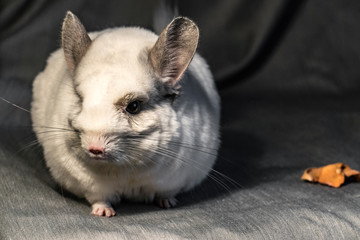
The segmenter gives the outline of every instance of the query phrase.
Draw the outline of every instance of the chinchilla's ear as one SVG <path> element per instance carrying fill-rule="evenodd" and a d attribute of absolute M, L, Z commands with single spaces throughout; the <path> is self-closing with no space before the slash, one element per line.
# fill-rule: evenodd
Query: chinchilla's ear
<path fill-rule="evenodd" d="M 62 47 L 64 51 L 65 59 L 71 73 L 73 73 L 75 69 L 86 52 L 91 44 L 91 40 L 86 31 L 84 27 L 80 21 L 72 12 L 68 11 L 62 25 Z"/>
<path fill-rule="evenodd" d="M 198 44 L 199 32 L 198 28 L 194 22 L 185 17 L 177 17 L 166 27 L 160 35 L 157 41 L 150 51 L 149 56 L 150 61 L 155 71 L 163 81 L 169 85 L 169 87 L 174 87 L 190 63 L 195 53 Z"/>

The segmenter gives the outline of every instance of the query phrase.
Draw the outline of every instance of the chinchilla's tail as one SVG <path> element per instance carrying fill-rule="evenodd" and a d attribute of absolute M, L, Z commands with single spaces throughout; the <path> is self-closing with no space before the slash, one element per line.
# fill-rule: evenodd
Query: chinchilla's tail
<path fill-rule="evenodd" d="M 162 0 L 158 7 L 156 9 L 154 13 L 153 20 L 153 26 L 155 33 L 160 34 L 164 29 L 171 21 L 173 18 L 178 16 L 179 15 L 178 10 L 177 0 Z"/>

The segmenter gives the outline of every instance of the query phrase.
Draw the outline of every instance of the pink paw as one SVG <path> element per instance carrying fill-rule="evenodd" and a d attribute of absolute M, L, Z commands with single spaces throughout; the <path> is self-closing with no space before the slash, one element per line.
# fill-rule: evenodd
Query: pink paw
<path fill-rule="evenodd" d="M 158 198 L 154 201 L 162 208 L 166 208 L 167 209 L 173 207 L 175 207 L 176 206 L 178 201 L 174 198 Z"/>
<path fill-rule="evenodd" d="M 99 202 L 92 205 L 92 210 L 91 214 L 95 215 L 96 216 L 105 216 L 109 218 L 110 217 L 115 216 L 115 214 L 116 214 L 114 210 L 110 205 L 103 202 Z"/>

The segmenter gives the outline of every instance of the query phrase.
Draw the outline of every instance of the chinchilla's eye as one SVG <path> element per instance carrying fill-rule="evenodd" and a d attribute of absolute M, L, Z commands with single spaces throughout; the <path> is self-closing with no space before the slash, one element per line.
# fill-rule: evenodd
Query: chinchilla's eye
<path fill-rule="evenodd" d="M 131 102 L 127 105 L 126 110 L 128 112 L 131 114 L 135 114 L 139 113 L 140 109 L 140 101 L 136 100 L 136 101 Z"/>

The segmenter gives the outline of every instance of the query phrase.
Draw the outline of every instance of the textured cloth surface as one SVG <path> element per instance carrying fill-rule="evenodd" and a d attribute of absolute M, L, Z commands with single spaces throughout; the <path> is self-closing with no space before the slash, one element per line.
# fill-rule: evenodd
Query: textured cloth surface
<path fill-rule="evenodd" d="M 91 216 L 89 204 L 65 192 L 54 183 L 46 169 L 41 150 L 34 141 L 29 113 L 0 101 L 0 239 L 294 239 L 360 239 L 360 183 L 350 183 L 338 189 L 303 182 L 299 178 L 306 168 L 341 161 L 360 171 L 360 75 L 359 20 L 360 4 L 356 1 L 304 1 L 300 4 L 293 1 L 248 1 L 187 1 L 179 1 L 179 11 L 199 23 L 201 34 L 199 51 L 207 59 L 215 74 L 222 99 L 222 144 L 215 170 L 198 188 L 178 196 L 179 207 L 163 211 L 154 205 L 124 202 L 117 207 L 117 216 L 109 219 Z M 0 96 L 28 109 L 31 101 L 31 83 L 36 74 L 43 69 L 48 55 L 58 47 L 61 22 L 66 10 L 71 10 L 78 15 L 89 31 L 115 26 L 136 25 L 150 28 L 157 1 L 101 1 L 24 1 L 5 1 L 0 14 Z"/>

